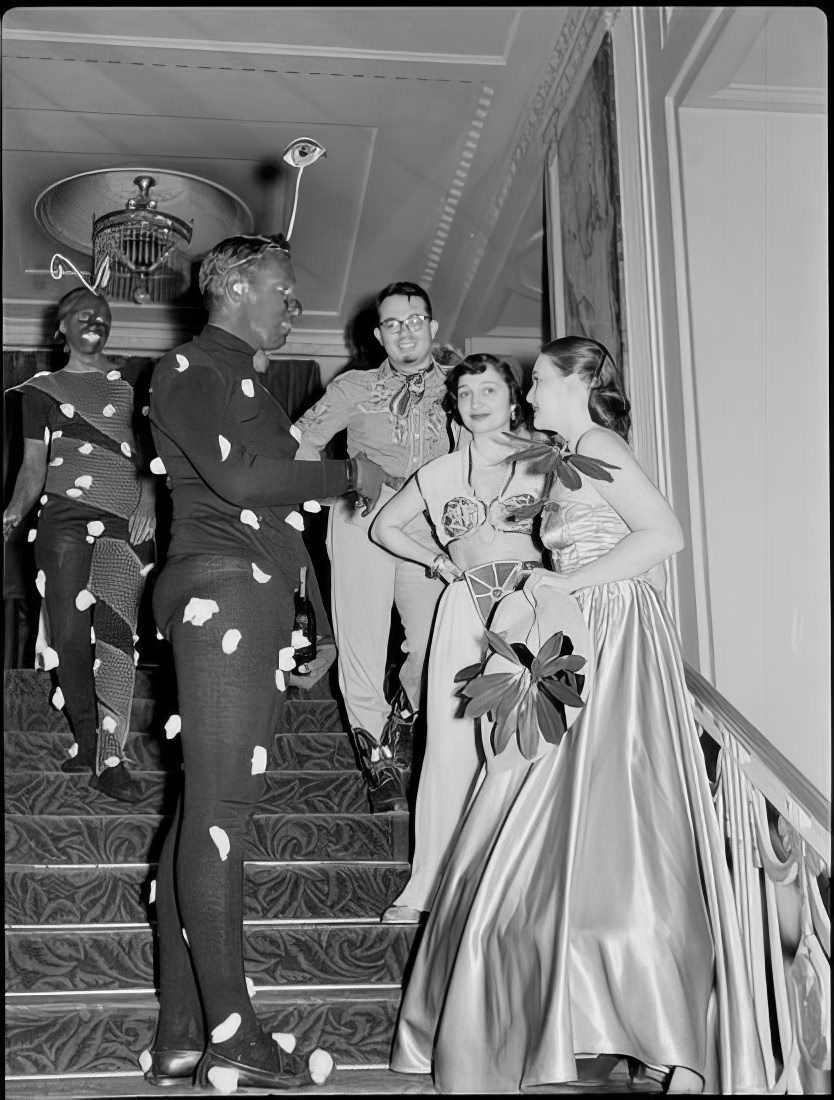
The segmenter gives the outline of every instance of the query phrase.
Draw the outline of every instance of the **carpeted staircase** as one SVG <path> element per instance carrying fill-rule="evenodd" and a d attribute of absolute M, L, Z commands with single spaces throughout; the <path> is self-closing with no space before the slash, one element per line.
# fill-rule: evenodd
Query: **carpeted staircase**
<path fill-rule="evenodd" d="M 166 740 L 163 723 L 177 709 L 170 678 L 153 669 L 138 670 L 128 757 L 146 792 L 142 802 L 130 807 L 92 791 L 84 775 L 65 775 L 58 770 L 72 739 L 63 715 L 49 703 L 52 687 L 48 673 L 16 670 L 5 672 L 6 910 L 6 1091 L 12 1097 L 160 1095 L 143 1081 L 136 1059 L 151 1042 L 156 1017 L 153 880 L 166 817 L 173 810 L 181 761 L 178 739 Z M 408 873 L 408 815 L 371 815 L 336 704 L 326 685 L 307 694 L 290 690 L 282 728 L 275 733 L 268 773 L 269 791 L 255 820 L 254 839 L 246 871 L 245 921 L 247 974 L 255 987 L 254 1005 L 268 1029 L 295 1033 L 304 1045 L 322 1045 L 332 1052 L 339 1069 L 323 1092 L 432 1092 L 429 1080 L 394 1075 L 386 1070 L 402 979 L 417 929 L 379 924 L 379 915 L 399 891 Z"/>

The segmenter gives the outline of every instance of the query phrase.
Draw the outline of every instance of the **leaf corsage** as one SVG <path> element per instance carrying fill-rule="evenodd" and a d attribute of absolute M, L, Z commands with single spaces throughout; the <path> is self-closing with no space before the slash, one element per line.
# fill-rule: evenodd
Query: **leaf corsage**
<path fill-rule="evenodd" d="M 523 439 L 514 434 L 504 432 L 503 437 L 515 450 L 503 461 L 510 463 L 522 461 L 529 462 L 531 471 L 546 473 L 543 496 L 532 504 L 515 509 L 513 518 L 519 520 L 532 518 L 548 506 L 548 498 L 554 481 L 559 481 L 571 491 L 581 488 L 580 473 L 595 479 L 610 482 L 614 479 L 608 470 L 617 470 L 621 467 L 594 458 L 569 451 L 565 440 L 557 434 L 553 443 Z"/>
<path fill-rule="evenodd" d="M 527 760 L 535 759 L 541 748 L 539 737 L 553 745 L 559 744 L 571 724 L 565 708 L 581 709 L 585 704 L 580 694 L 585 678 L 578 672 L 586 663 L 586 658 L 573 652 L 573 645 L 569 636 L 560 631 L 551 636 L 534 656 L 525 643 L 509 643 L 503 635 L 484 630 L 489 648 L 481 663 L 463 668 L 455 677 L 455 682 L 463 682 L 458 694 L 468 697 L 463 713 L 474 718 L 490 714 L 494 722 L 493 747 L 496 754 L 502 752 L 516 733 L 520 751 Z M 485 673 L 484 669 L 493 652 L 515 665 L 515 672 Z"/>

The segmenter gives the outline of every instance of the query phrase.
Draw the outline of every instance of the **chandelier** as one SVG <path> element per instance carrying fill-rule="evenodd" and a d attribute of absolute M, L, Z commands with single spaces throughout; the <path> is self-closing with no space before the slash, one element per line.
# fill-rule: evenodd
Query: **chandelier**
<path fill-rule="evenodd" d="M 37 197 L 34 213 L 38 223 L 48 236 L 91 258 L 89 284 L 94 283 L 93 273 L 107 268 L 106 292 L 108 300 L 146 304 L 165 304 L 175 301 L 190 287 L 191 266 L 224 237 L 253 232 L 253 217 L 248 207 L 234 193 L 210 181 L 186 173 L 144 168 L 115 168 L 83 173 L 54 183 Z M 60 256 L 57 270 L 79 270 L 72 261 Z"/>
<path fill-rule="evenodd" d="M 108 213 L 94 219 L 92 234 L 94 270 L 105 260 L 111 261 L 107 296 L 116 301 L 133 301 L 139 304 L 170 302 L 181 295 L 188 287 L 190 280 L 190 260 L 186 250 L 192 239 L 193 225 L 174 215 L 159 211 L 157 200 L 149 196 L 150 189 L 155 186 L 156 179 L 149 175 L 140 175 L 132 179 L 140 194 L 128 198 L 124 210 Z"/>

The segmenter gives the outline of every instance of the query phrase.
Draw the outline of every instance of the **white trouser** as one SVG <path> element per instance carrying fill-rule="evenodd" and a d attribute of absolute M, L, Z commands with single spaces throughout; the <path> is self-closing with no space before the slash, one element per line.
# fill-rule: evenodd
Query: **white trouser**
<path fill-rule="evenodd" d="M 362 728 L 378 741 L 390 710 L 383 691 L 390 632 L 392 606 L 396 605 L 405 633 L 403 652 L 407 655 L 400 671 L 400 681 L 414 710 L 419 708 L 422 676 L 436 607 L 444 586 L 441 580 L 427 576 L 424 566 L 398 558 L 371 541 L 368 532 L 378 510 L 395 494 L 385 485 L 376 509 L 366 518 L 343 501 L 336 502 L 330 509 L 327 544 L 331 565 L 332 621 L 338 653 L 339 683 L 351 728 Z M 414 533 L 429 546 L 431 538 L 427 524 L 421 518 L 422 534 Z"/>

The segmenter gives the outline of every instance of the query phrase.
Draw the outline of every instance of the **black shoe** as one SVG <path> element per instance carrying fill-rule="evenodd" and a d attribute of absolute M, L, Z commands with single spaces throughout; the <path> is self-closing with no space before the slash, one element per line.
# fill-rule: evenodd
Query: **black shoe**
<path fill-rule="evenodd" d="M 400 686 L 393 699 L 390 713 L 384 727 L 380 740 L 380 745 L 388 749 L 393 764 L 402 773 L 402 790 L 407 793 L 411 775 L 414 743 L 414 731 L 418 715 L 417 711 L 413 710 L 404 689 Z"/>
<path fill-rule="evenodd" d="M 197 1068 L 194 1083 L 200 1089 L 214 1088 L 223 1093 L 233 1093 L 239 1088 L 253 1088 L 265 1091 L 272 1090 L 284 1090 L 304 1084 L 323 1084 L 331 1074 L 334 1065 L 332 1057 L 319 1047 L 306 1057 L 288 1053 L 278 1048 L 278 1072 L 273 1068 L 245 1064 L 226 1057 L 209 1045 Z M 219 1071 L 211 1081 L 209 1075 L 212 1070 Z"/>
<path fill-rule="evenodd" d="M 394 762 L 390 750 L 375 741 L 366 730 L 359 728 L 351 729 L 349 736 L 367 789 L 371 812 L 407 812 L 408 806 L 402 772 Z M 376 761 L 372 760 L 372 754 L 375 749 L 380 749 L 380 758 Z"/>
<path fill-rule="evenodd" d="M 89 755 L 83 755 L 79 752 L 76 756 L 68 758 L 60 766 L 61 771 L 68 774 L 85 772 L 86 771 L 94 772 L 95 768 L 95 754 L 94 752 Z"/>
<path fill-rule="evenodd" d="M 124 763 L 120 762 L 117 766 L 106 768 L 96 777 L 91 780 L 91 785 L 109 797 L 128 803 L 135 803 L 141 800 L 143 794 L 141 786 L 136 780 L 131 777 Z"/>
<path fill-rule="evenodd" d="M 196 1069 L 204 1053 L 203 1049 L 182 1049 L 180 1050 L 168 1050 L 146 1051 L 151 1063 L 143 1069 L 145 1080 L 150 1084 L 156 1086 L 167 1086 L 181 1084 L 185 1081 L 193 1082 Z M 144 1055 L 139 1064 L 144 1060 Z"/>

